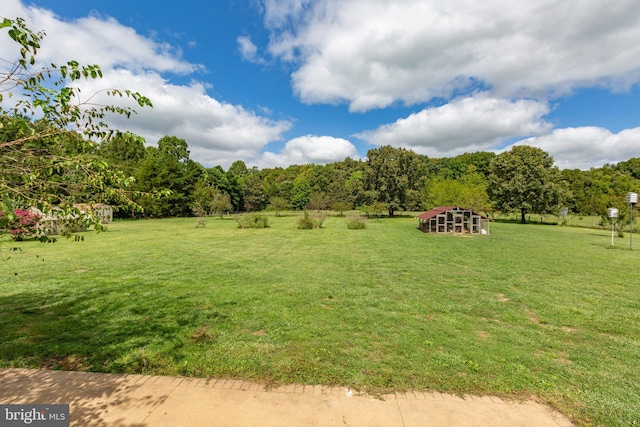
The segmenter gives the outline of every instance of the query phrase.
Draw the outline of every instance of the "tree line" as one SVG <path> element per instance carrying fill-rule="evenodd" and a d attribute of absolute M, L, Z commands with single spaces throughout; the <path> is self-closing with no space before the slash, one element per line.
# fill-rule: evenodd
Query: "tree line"
<path fill-rule="evenodd" d="M 123 217 L 158 217 L 218 214 L 272 210 L 331 210 L 341 212 L 358 209 L 368 214 L 393 216 L 399 211 L 417 211 L 445 205 L 458 205 L 480 212 L 519 212 L 524 223 L 527 213 L 559 213 L 563 206 L 574 214 L 605 215 L 607 207 L 617 207 L 622 217 L 629 214 L 625 198 L 627 192 L 640 190 L 640 158 L 589 170 L 559 170 L 548 153 L 535 147 L 517 146 L 499 155 L 489 152 L 466 153 L 452 158 L 430 158 L 407 149 L 385 146 L 369 150 L 365 160 L 347 158 L 338 162 L 322 165 L 310 164 L 258 169 L 238 160 L 225 170 L 222 166 L 206 167 L 191 159 L 187 141 L 175 136 L 165 136 L 151 146 L 141 136 L 109 129 L 103 121 L 106 114 L 135 115 L 135 110 L 111 105 L 93 105 L 80 100 L 79 90 L 67 85 L 70 81 L 101 78 L 102 73 L 98 65 L 83 66 L 72 60 L 63 65 L 52 64 L 40 70 L 34 69 L 35 57 L 45 34 L 32 32 L 20 18 L 13 20 L 5 18 L 0 24 L 19 47 L 18 58 L 8 72 L 0 72 L 0 103 L 15 92 L 20 95 L 17 102 L 0 108 L 0 230 L 15 219 L 15 210 L 35 206 L 50 212 L 55 208 L 61 218 L 72 216 L 72 205 L 80 203 L 106 203 L 117 207 L 116 215 Z M 126 90 L 106 90 L 107 95 L 132 98 L 141 107 L 152 107 L 151 101 L 139 93 Z"/>
<path fill-rule="evenodd" d="M 143 209 L 143 215 L 158 217 L 199 215 L 229 212 L 272 210 L 330 210 L 341 212 L 357 209 L 378 214 L 383 212 L 392 217 L 397 211 L 417 211 L 445 205 L 463 206 L 484 213 L 496 211 L 521 213 L 522 221 L 528 213 L 557 215 L 564 206 L 572 213 L 586 215 L 605 215 L 607 207 L 616 206 L 624 210 L 626 192 L 640 190 L 640 158 L 588 170 L 560 170 L 554 166 L 552 156 L 540 149 L 527 146 L 516 146 L 511 150 L 498 155 L 490 152 L 466 153 L 452 158 L 431 158 L 403 148 L 385 146 L 369 150 L 365 160 L 346 159 L 325 165 L 309 164 L 269 168 L 247 167 L 243 161 L 237 160 L 226 170 L 220 166 L 206 168 L 190 158 L 187 141 L 174 136 L 165 136 L 158 141 L 156 146 L 146 146 L 143 139 L 131 134 L 124 134 L 102 143 L 94 154 L 136 180 L 131 189 L 141 193 L 150 193 L 168 189 L 165 197 L 142 196 L 136 200 Z M 136 215 L 123 209 L 121 216 Z"/>
<path fill-rule="evenodd" d="M 105 203 L 116 206 L 116 217 L 153 217 L 200 216 L 238 212 L 302 210 L 329 210 L 343 212 L 357 209 L 368 214 L 393 216 L 399 211 L 415 211 L 450 205 L 462 206 L 480 213 L 503 212 L 519 212 L 523 222 L 526 214 L 558 214 L 564 206 L 573 214 L 605 216 L 608 207 L 617 206 L 623 216 L 629 215 L 625 200 L 627 192 L 640 190 L 640 157 L 588 170 L 569 169 L 561 170 L 554 166 L 552 156 L 540 149 L 527 146 L 516 146 L 511 150 L 498 155 L 491 152 L 466 153 L 452 158 L 430 158 L 407 149 L 385 146 L 369 150 L 365 160 L 348 159 L 324 165 L 308 164 L 269 168 L 248 167 L 242 160 L 235 161 L 226 170 L 221 166 L 205 167 L 191 158 L 187 141 L 175 136 L 164 136 L 154 145 L 148 145 L 142 137 L 129 133 L 115 133 L 98 144 L 88 144 L 80 133 L 66 130 L 50 137 L 45 134 L 33 140 L 25 147 L 36 151 L 17 150 L 22 156 L 3 152 L 2 163 L 7 166 L 1 174 L 3 184 L 15 189 L 26 188 L 25 170 L 35 174 L 48 174 L 47 180 L 36 188 L 41 197 L 53 203 Z M 0 119 L 0 146 L 18 138 L 21 130 L 45 125 L 26 117 L 3 115 Z M 83 165 L 45 162 L 38 154 L 52 159 L 65 158 L 83 159 Z M 102 180 L 95 181 L 95 176 L 83 176 L 89 166 L 97 171 Z M 4 198 L 13 196 L 4 190 Z"/>

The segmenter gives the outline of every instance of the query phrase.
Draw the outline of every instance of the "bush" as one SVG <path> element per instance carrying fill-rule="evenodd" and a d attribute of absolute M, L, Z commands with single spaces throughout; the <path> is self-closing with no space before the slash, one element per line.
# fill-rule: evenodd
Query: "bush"
<path fill-rule="evenodd" d="M 268 208 L 271 210 L 275 211 L 277 217 L 281 216 L 281 212 L 287 210 L 291 207 L 289 203 L 285 198 L 279 197 L 274 197 L 271 201 Z"/>
<path fill-rule="evenodd" d="M 35 236 L 39 233 L 37 227 L 41 217 L 40 215 L 29 211 L 30 210 L 15 209 L 12 215 L 7 215 L 2 222 L 5 227 L 5 231 L 8 231 L 12 240 L 17 241 L 21 241 L 26 238 Z M 4 216 L 3 212 L 0 212 L 0 217 Z"/>
<path fill-rule="evenodd" d="M 256 213 L 251 213 L 253 214 L 237 215 L 235 218 L 238 223 L 238 227 L 245 229 L 251 228 L 256 229 L 267 228 L 269 227 L 268 218 L 267 216 Z"/>
<path fill-rule="evenodd" d="M 344 216 L 344 212 L 352 209 L 352 204 L 345 201 L 337 201 L 333 203 L 332 203 L 330 207 L 332 211 L 338 212 L 339 216 Z"/>
<path fill-rule="evenodd" d="M 348 223 L 347 225 L 348 229 L 365 229 L 366 227 L 366 218 L 360 215 L 350 215 L 348 218 Z"/>
<path fill-rule="evenodd" d="M 322 211 L 315 211 L 310 214 L 308 211 L 304 211 L 304 213 L 298 218 L 297 223 L 297 229 L 310 229 L 321 228 L 327 216 L 326 212 Z"/>
<path fill-rule="evenodd" d="M 380 202 L 375 202 L 370 205 L 364 205 L 359 208 L 360 211 L 369 218 L 370 217 L 374 217 L 378 218 L 382 217 L 387 208 L 385 204 Z"/>
<path fill-rule="evenodd" d="M 307 211 L 304 211 L 303 215 L 298 218 L 297 223 L 297 228 L 300 229 L 311 229 L 315 228 L 314 225 L 313 219 L 312 219 Z"/>

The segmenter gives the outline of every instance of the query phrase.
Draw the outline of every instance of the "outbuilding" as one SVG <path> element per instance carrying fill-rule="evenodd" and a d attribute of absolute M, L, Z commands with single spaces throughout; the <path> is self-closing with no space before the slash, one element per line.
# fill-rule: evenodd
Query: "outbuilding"
<path fill-rule="evenodd" d="M 100 219 L 103 224 L 107 224 L 113 222 L 113 207 L 109 205 L 100 203 L 90 203 L 88 204 L 74 204 L 73 206 L 77 209 L 83 214 L 89 213 Z"/>
<path fill-rule="evenodd" d="M 432 209 L 417 216 L 419 223 L 418 228 L 424 232 L 429 233 L 457 233 L 480 234 L 489 234 L 489 225 L 490 219 L 469 209 L 464 208 L 457 206 L 440 206 Z"/>

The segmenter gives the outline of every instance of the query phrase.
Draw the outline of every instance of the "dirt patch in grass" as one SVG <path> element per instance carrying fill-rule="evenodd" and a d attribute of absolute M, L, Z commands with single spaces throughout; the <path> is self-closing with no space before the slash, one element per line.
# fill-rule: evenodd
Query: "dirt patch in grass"
<path fill-rule="evenodd" d="M 40 369 L 45 370 L 52 370 L 75 371 L 83 371 L 83 365 L 86 359 L 86 358 L 74 356 L 75 355 L 67 355 L 69 356 L 57 357 L 53 357 L 45 361 L 40 367 Z"/>
<path fill-rule="evenodd" d="M 201 342 L 211 340 L 212 336 L 210 332 L 210 326 L 207 324 L 205 324 L 201 326 L 191 335 L 191 340 L 195 342 Z"/>
<path fill-rule="evenodd" d="M 498 302 L 507 302 L 511 300 L 505 296 L 503 293 L 499 293 L 501 294 L 498 294 L 497 299 Z"/>
<path fill-rule="evenodd" d="M 530 310 L 526 310 L 526 314 L 529 321 L 535 324 L 541 324 L 541 322 L 539 318 L 532 312 Z"/>

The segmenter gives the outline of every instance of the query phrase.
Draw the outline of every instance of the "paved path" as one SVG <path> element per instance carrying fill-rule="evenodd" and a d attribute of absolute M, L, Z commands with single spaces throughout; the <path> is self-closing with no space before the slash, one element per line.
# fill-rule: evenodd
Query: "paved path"
<path fill-rule="evenodd" d="M 0 404 L 35 403 L 51 404 L 58 403 L 70 404 L 71 426 L 169 426 L 173 427 L 188 426 L 380 426 L 388 427 L 431 426 L 527 426 L 544 427 L 573 426 L 567 418 L 543 405 L 533 402 L 512 402 L 493 397 L 466 396 L 462 398 L 440 393 L 424 392 L 390 394 L 377 398 L 358 394 L 346 388 L 292 385 L 266 391 L 263 385 L 242 381 L 157 376 L 129 375 L 18 369 L 1 369 L 0 374 Z"/>

